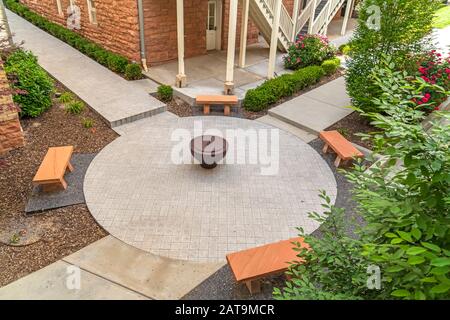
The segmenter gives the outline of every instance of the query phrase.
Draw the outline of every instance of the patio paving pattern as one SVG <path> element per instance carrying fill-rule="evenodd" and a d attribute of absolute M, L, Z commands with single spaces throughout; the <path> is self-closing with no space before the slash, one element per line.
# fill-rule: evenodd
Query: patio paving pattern
<path fill-rule="evenodd" d="M 303 227 L 306 232 L 312 232 L 320 225 L 308 217 L 307 213 L 314 210 L 321 212 L 321 201 L 317 195 L 319 189 L 325 189 L 334 202 L 337 192 L 335 179 L 329 167 L 317 152 L 296 136 L 263 123 L 236 118 L 208 116 L 210 117 L 170 118 L 152 123 L 152 118 L 142 120 L 123 132 L 122 136 L 103 149 L 93 161 L 85 177 L 84 190 L 87 204 L 92 215 L 110 234 L 131 245 L 151 253 L 171 258 L 201 262 L 223 262 L 227 253 L 297 236 L 297 227 Z M 225 134 L 227 129 L 259 130 L 270 129 L 279 131 L 279 172 L 274 175 L 261 175 L 261 164 L 222 164 L 211 170 L 206 170 L 195 164 L 176 164 L 171 161 L 172 148 L 180 142 L 172 139 L 173 129 L 184 129 L 193 136 L 194 121 L 203 125 L 203 131 L 213 127 Z M 239 149 L 249 156 L 249 143 Z M 234 159 L 230 155 L 226 161 Z"/>

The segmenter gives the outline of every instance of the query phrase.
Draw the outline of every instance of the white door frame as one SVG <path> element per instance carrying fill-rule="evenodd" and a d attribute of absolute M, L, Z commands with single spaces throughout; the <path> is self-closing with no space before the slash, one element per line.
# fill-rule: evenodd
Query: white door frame
<path fill-rule="evenodd" d="M 215 13 L 216 17 L 215 18 L 216 29 L 215 30 L 215 40 L 214 47 L 210 46 L 209 50 L 219 50 L 221 49 L 221 45 L 222 23 L 222 7 L 223 9 L 222 1 L 224 0 L 209 0 L 208 3 L 208 9 L 207 14 L 209 14 L 209 3 L 211 2 L 215 2 L 215 9 L 216 7 Z M 208 30 L 206 30 L 206 42 L 206 46 L 208 50 Z M 209 22 L 209 21 L 208 20 L 206 25 L 208 28 Z M 209 19 L 209 16 L 207 16 L 207 19 Z"/>

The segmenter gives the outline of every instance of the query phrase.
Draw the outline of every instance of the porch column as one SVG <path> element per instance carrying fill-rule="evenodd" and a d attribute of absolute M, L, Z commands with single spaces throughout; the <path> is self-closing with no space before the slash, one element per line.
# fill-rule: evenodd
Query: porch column
<path fill-rule="evenodd" d="M 248 29 L 249 7 L 249 0 L 242 0 L 242 16 L 241 27 L 240 42 L 239 61 L 239 65 L 241 68 L 245 67 L 246 56 L 247 36 Z"/>
<path fill-rule="evenodd" d="M 183 0 L 176 0 L 177 22 L 177 36 L 178 58 L 178 73 L 176 77 L 176 87 L 185 87 L 187 83 L 187 78 L 185 74 L 184 55 L 184 5 Z"/>
<path fill-rule="evenodd" d="M 297 25 L 299 14 L 299 12 L 300 0 L 294 0 L 293 11 L 292 17 L 293 21 L 293 31 L 292 35 L 291 42 L 295 42 L 296 38 L 296 33 Z"/>
<path fill-rule="evenodd" d="M 326 36 L 328 31 L 328 27 L 333 17 L 330 17 L 332 10 L 331 3 L 332 5 L 331 1 L 328 6 L 327 15 L 327 20 L 324 30 L 323 34 Z"/>
<path fill-rule="evenodd" d="M 230 0 L 229 21 L 228 31 L 227 54 L 226 79 L 224 87 L 225 94 L 232 94 L 234 90 L 234 70 L 235 50 L 236 32 L 237 22 L 237 18 L 238 0 Z"/>
<path fill-rule="evenodd" d="M 345 14 L 342 26 L 341 33 L 342 36 L 345 35 L 347 29 L 348 21 L 350 17 L 350 15 L 352 11 L 353 3 L 355 3 L 351 0 L 347 0 L 346 11 L 345 9 Z"/>
<path fill-rule="evenodd" d="M 267 78 L 270 79 L 274 78 L 275 70 L 276 56 L 278 44 L 278 37 L 280 24 L 280 20 L 281 8 L 282 0 L 275 0 L 275 4 L 274 13 L 271 36 L 270 49 L 269 58 L 268 73 Z"/>

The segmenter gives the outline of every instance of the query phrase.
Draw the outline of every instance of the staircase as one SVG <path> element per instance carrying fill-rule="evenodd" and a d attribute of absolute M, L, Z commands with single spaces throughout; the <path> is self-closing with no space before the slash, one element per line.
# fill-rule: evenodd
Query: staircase
<path fill-rule="evenodd" d="M 299 15 L 293 19 L 291 15 L 282 3 L 280 18 L 280 27 L 278 31 L 278 48 L 282 51 L 286 51 L 291 43 L 295 41 L 297 34 L 320 34 L 325 35 L 327 31 L 327 27 L 331 20 L 347 0 L 308 0 L 307 4 L 301 11 Z M 270 43 L 276 0 L 250 0 L 249 7 L 249 14 L 253 21 L 257 26 L 265 40 Z"/>

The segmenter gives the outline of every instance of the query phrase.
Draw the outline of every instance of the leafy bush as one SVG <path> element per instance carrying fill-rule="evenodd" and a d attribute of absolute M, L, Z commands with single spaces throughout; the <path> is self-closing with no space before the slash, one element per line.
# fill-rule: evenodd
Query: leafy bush
<path fill-rule="evenodd" d="M 64 94 L 63 92 L 59 98 L 59 102 L 65 104 L 70 102 L 74 100 L 74 97 L 72 93 L 68 92 L 64 92 Z"/>
<path fill-rule="evenodd" d="M 374 102 L 382 112 L 367 113 L 361 110 L 362 114 L 372 120 L 372 124 L 382 130 L 367 137 L 373 139 L 374 153 L 384 156 L 382 161 L 377 161 L 368 169 L 362 165 L 356 165 L 354 170 L 347 173 L 347 177 L 354 186 L 352 192 L 357 203 L 355 214 L 364 220 L 364 224 L 357 232 L 358 238 L 343 232 L 343 211 L 330 205 L 329 199 L 322 195 L 326 202 L 325 220 L 313 212 L 312 217 L 322 222 L 321 237 L 303 235 L 313 250 L 300 250 L 298 256 L 304 263 L 294 262 L 289 271 L 291 278 L 283 289 L 274 289 L 274 297 L 280 299 L 426 299 L 448 299 L 450 292 L 450 196 L 450 156 L 448 151 L 450 143 L 450 113 L 446 111 L 437 111 L 430 130 L 421 124 L 427 114 L 419 110 L 407 94 L 427 90 L 438 91 L 447 95 L 443 88 L 420 79 L 415 80 L 419 86 L 412 90 L 409 83 L 403 87 L 402 72 L 396 71 L 394 77 L 374 78 L 374 82 L 383 92 Z M 369 275 L 364 272 L 369 265 L 380 267 L 380 290 L 368 290 L 364 282 Z"/>
<path fill-rule="evenodd" d="M 343 44 L 339 47 L 338 51 L 342 54 L 344 55 L 348 55 L 350 54 L 352 49 L 351 50 L 351 45 L 349 44 Z"/>
<path fill-rule="evenodd" d="M 130 64 L 128 59 L 120 55 L 111 52 L 103 48 L 99 45 L 83 37 L 77 33 L 58 24 L 48 21 L 47 19 L 32 11 L 22 4 L 17 0 L 5 0 L 5 4 L 7 8 L 21 16 L 35 25 L 70 45 L 113 71 L 121 74 L 125 73 L 127 65 Z"/>
<path fill-rule="evenodd" d="M 326 75 L 330 75 L 336 72 L 339 68 L 341 64 L 341 60 L 338 58 L 332 58 L 334 59 L 325 60 L 321 65 L 326 74 Z"/>
<path fill-rule="evenodd" d="M 254 89 L 248 90 L 244 99 L 243 105 L 246 110 L 254 112 L 258 112 L 265 109 L 280 99 L 291 95 L 295 92 L 299 91 L 319 81 L 325 74 L 325 72 L 321 66 L 311 66 L 301 69 L 300 69 L 291 74 L 285 74 L 279 77 L 266 81 L 261 85 Z"/>
<path fill-rule="evenodd" d="M 13 78 L 12 83 L 12 87 L 15 91 L 13 98 L 15 103 L 19 104 L 21 111 L 21 116 L 37 117 L 52 106 L 52 102 L 51 98 L 54 91 L 54 84 L 53 80 L 38 63 L 36 57 L 30 52 L 18 50 L 7 57 L 5 65 L 5 70 L 9 77 Z"/>
<path fill-rule="evenodd" d="M 334 57 L 336 49 L 331 45 L 326 37 L 319 35 L 299 35 L 295 43 L 294 43 L 288 48 L 288 52 L 284 59 L 284 63 L 286 68 L 294 70 L 312 65 L 320 65 L 323 61 Z"/>
<path fill-rule="evenodd" d="M 360 4 L 358 24 L 351 42 L 351 51 L 346 74 L 347 90 L 352 100 L 353 105 L 366 111 L 376 111 L 373 100 L 377 93 L 372 83 L 368 79 L 374 67 L 379 64 L 383 55 L 390 55 L 399 68 L 409 70 L 413 67 L 415 62 L 413 58 L 416 54 L 428 51 L 431 43 L 427 37 L 432 29 L 432 17 L 438 5 L 439 0 L 425 0 L 365 0 Z M 376 21 L 372 7 L 380 8 L 380 25 L 372 27 L 371 23 Z"/>
<path fill-rule="evenodd" d="M 167 85 L 159 85 L 157 89 L 157 94 L 160 100 L 167 102 L 171 100 L 173 96 L 173 89 L 171 86 Z"/>
<path fill-rule="evenodd" d="M 84 110 L 85 106 L 83 102 L 76 100 L 78 101 L 73 101 L 67 104 L 65 107 L 66 112 L 73 114 L 79 114 Z"/>
<path fill-rule="evenodd" d="M 141 67 L 137 64 L 135 63 L 131 63 L 127 65 L 125 69 L 125 78 L 129 80 L 137 80 L 142 78 L 142 72 Z"/>

